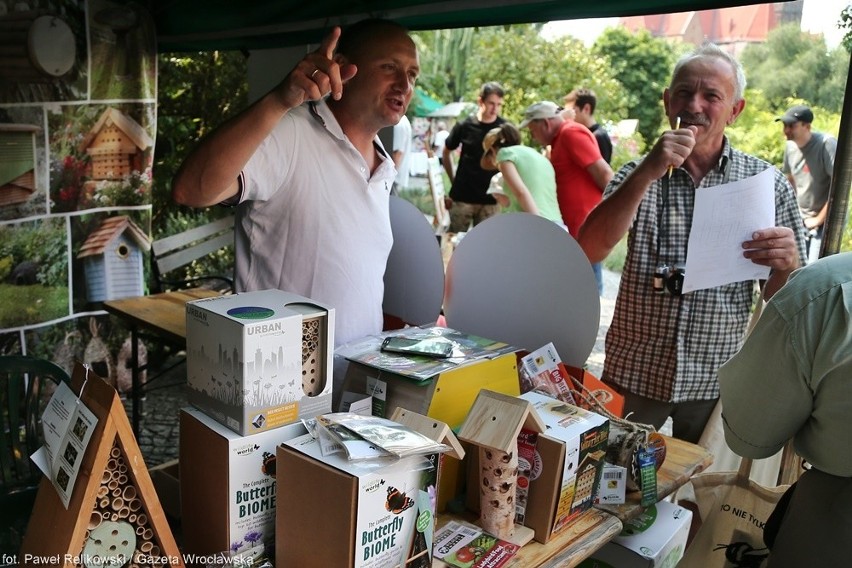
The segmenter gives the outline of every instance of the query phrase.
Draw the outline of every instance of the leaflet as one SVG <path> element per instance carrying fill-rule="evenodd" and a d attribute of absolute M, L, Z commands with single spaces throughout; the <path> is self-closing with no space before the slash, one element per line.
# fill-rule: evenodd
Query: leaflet
<path fill-rule="evenodd" d="M 30 457 L 50 480 L 56 489 L 65 508 L 69 506 L 75 483 L 89 442 L 98 420 L 95 416 L 65 383 L 61 383 L 50 400 L 42 417 L 44 445 Z"/>

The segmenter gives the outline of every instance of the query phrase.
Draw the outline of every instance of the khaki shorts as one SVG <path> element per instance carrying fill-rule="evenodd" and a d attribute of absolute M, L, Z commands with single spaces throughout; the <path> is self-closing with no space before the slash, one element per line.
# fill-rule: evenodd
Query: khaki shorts
<path fill-rule="evenodd" d="M 468 231 L 473 226 L 475 226 L 486 219 L 499 213 L 501 209 L 499 205 L 495 204 L 473 204 L 454 201 L 449 211 L 450 215 L 450 223 L 449 232 L 455 233 Z"/>

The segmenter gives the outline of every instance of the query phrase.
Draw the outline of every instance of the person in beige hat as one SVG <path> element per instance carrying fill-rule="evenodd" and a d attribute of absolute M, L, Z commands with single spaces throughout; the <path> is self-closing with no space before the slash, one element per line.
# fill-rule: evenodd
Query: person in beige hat
<path fill-rule="evenodd" d="M 614 174 L 603 158 L 596 140 L 587 127 L 564 117 L 559 106 L 550 101 L 542 101 L 529 106 L 525 111 L 521 128 L 528 127 L 534 140 L 545 146 L 551 145 L 550 158 L 556 173 L 557 195 L 563 221 L 574 238 L 578 237 L 580 227 L 591 210 L 601 201 L 604 188 Z M 599 294 L 603 293 L 602 271 L 600 262 L 593 263 Z"/>

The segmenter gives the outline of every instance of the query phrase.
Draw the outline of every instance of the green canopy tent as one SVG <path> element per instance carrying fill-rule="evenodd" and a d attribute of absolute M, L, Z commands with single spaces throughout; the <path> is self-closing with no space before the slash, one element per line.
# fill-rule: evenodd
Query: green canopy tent
<path fill-rule="evenodd" d="M 417 87 L 413 98 L 410 107 L 411 114 L 416 117 L 426 117 L 431 116 L 431 113 L 443 107 L 444 105 L 430 96 L 425 91 L 418 87 Z"/>

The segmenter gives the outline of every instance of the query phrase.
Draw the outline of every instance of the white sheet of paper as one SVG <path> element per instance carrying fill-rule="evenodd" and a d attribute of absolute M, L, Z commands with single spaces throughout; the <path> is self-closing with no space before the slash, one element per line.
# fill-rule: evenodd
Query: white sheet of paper
<path fill-rule="evenodd" d="M 51 398 L 42 417 L 42 424 L 45 444 L 30 457 L 34 462 L 51 480 L 58 493 L 63 504 L 67 510 L 87 446 L 98 420 L 96 416 L 80 401 L 67 384 L 61 383 Z"/>
<path fill-rule="evenodd" d="M 759 174 L 745 179 L 710 188 L 697 188 L 696 193 L 691 232 L 689 238 L 683 292 L 689 292 L 746 280 L 768 278 L 770 267 L 758 265 L 743 256 L 742 242 L 750 240 L 754 231 L 775 226 L 774 175 L 772 168 L 768 168 Z"/>

